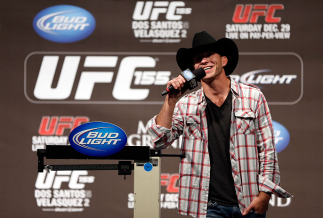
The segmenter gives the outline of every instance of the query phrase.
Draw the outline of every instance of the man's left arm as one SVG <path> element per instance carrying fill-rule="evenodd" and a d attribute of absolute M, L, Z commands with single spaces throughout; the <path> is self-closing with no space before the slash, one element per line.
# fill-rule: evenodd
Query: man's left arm
<path fill-rule="evenodd" d="M 272 120 L 268 105 L 264 96 L 261 92 L 260 92 L 256 114 L 255 124 L 256 130 L 256 141 L 258 150 L 259 172 L 259 176 L 260 176 L 272 182 L 277 185 L 280 185 L 280 177 L 277 154 L 275 146 L 273 125 L 272 124 Z M 264 184 L 259 181 L 259 191 L 269 192 L 273 192 L 274 187 L 268 187 L 264 186 Z"/>
<path fill-rule="evenodd" d="M 271 195 L 271 193 L 275 194 L 279 197 L 291 197 L 291 195 L 280 187 L 280 175 L 279 170 L 277 153 L 275 148 L 274 133 L 273 129 L 272 120 L 267 102 L 263 94 L 260 92 L 257 106 L 255 123 L 256 133 L 256 137 L 258 152 L 259 171 L 258 178 L 258 187 L 259 193 L 258 197 L 253 200 L 249 206 L 244 212 L 243 215 L 248 214 L 251 210 L 255 210 L 258 213 L 266 213 Z"/>

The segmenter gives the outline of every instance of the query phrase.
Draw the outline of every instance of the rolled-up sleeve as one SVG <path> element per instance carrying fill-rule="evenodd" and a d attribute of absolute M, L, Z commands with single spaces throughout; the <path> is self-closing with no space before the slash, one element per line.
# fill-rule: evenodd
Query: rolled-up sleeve
<path fill-rule="evenodd" d="M 180 112 L 181 111 L 178 106 L 178 104 L 177 104 L 174 111 L 172 119 L 172 125 L 171 129 L 169 129 L 157 124 L 156 121 L 157 115 L 150 119 L 148 123 L 149 128 L 148 129 L 148 133 L 151 137 L 153 142 L 154 142 L 154 148 L 162 148 L 162 149 L 166 148 L 173 143 L 173 141 L 179 138 L 183 131 L 183 117 Z"/>
<path fill-rule="evenodd" d="M 259 172 L 258 181 L 259 191 L 270 192 L 280 197 L 291 197 L 293 196 L 280 187 L 280 174 L 279 170 L 277 152 L 275 148 L 274 132 L 272 123 L 272 119 L 270 113 L 266 100 L 262 93 L 259 96 L 255 123 L 257 128 L 256 134 L 259 159 Z"/>

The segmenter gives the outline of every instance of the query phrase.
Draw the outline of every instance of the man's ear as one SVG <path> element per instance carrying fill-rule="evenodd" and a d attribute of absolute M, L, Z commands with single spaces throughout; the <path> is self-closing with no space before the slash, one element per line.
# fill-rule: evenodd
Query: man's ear
<path fill-rule="evenodd" d="M 222 56 L 221 60 L 222 58 L 222 67 L 226 66 L 228 62 L 228 60 L 226 56 Z"/>

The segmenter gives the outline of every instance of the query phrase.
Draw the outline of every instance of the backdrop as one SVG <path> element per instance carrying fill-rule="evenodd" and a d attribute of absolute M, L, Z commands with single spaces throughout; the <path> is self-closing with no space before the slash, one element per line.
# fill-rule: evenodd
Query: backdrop
<path fill-rule="evenodd" d="M 131 217 L 133 213 L 133 176 L 127 176 L 126 180 L 115 171 L 77 171 L 38 173 L 36 151 L 48 144 L 67 144 L 70 131 L 80 124 L 95 121 L 109 122 L 119 126 L 127 133 L 128 141 L 127 146 L 152 146 L 146 125 L 149 119 L 159 112 L 165 98 L 160 95 L 168 81 L 181 73 L 174 57 L 179 48 L 189 48 L 195 33 L 205 30 L 217 39 L 225 37 L 233 39 L 239 48 L 240 56 L 238 65 L 232 76 L 235 80 L 258 86 L 263 91 L 269 104 L 274 123 L 276 146 L 278 150 L 282 187 L 294 195 L 290 200 L 272 197 L 267 217 L 319 217 L 322 193 L 322 150 L 321 143 L 322 115 L 321 91 L 322 69 L 322 1 L 255 0 L 199 1 L 132 1 L 128 0 L 56 1 L 16 0 L 0 2 L 0 27 L 1 47 L 0 51 L 1 115 L 0 144 L 1 148 L 0 217 Z M 162 158 L 161 193 L 162 217 L 182 217 L 177 214 L 178 190 L 178 158 Z M 46 160 L 46 163 L 62 164 L 67 163 L 97 163 L 97 161 Z M 163 153 L 180 154 L 179 142 L 175 143 Z M 99 163 L 116 163 L 116 161 L 103 161 Z"/>

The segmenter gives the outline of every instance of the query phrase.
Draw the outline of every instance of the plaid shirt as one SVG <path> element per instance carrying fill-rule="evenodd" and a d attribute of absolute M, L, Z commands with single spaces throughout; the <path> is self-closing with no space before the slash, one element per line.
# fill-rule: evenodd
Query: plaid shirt
<path fill-rule="evenodd" d="M 292 196 L 280 187 L 280 176 L 277 155 L 274 143 L 274 139 L 271 116 L 264 96 L 259 89 L 236 82 L 231 78 L 232 105 L 230 135 L 230 149 L 229 149 L 233 178 L 238 201 L 242 213 L 258 195 L 259 191 L 270 192 L 280 197 L 288 198 Z M 210 178 L 210 159 L 208 149 L 208 133 L 207 120 L 205 111 L 206 105 L 206 101 L 202 88 L 194 92 L 190 93 L 180 99 L 175 108 L 172 120 L 172 128 L 168 129 L 156 124 L 156 116 L 149 121 L 150 127 L 148 131 L 153 140 L 155 148 L 166 148 L 181 135 L 183 135 L 182 144 L 182 150 L 185 154 L 185 158 L 181 159 L 180 168 L 179 191 L 179 214 L 202 218 L 206 217 Z"/>

